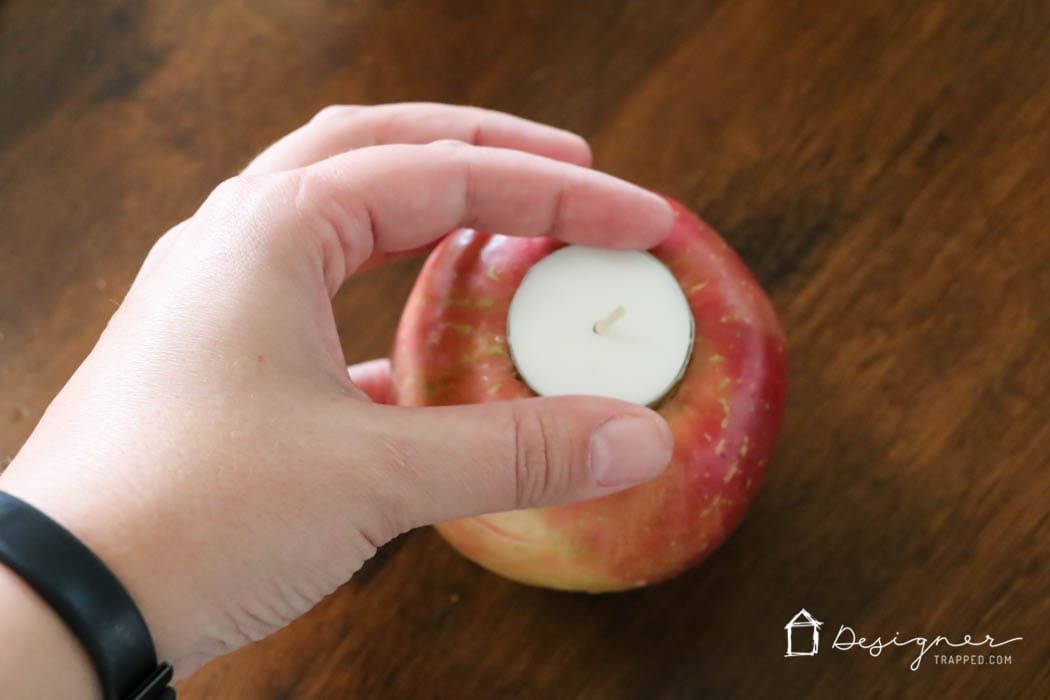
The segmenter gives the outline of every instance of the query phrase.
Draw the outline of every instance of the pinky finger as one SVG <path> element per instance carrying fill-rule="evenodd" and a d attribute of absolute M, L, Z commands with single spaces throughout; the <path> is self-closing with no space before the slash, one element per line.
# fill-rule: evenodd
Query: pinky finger
<path fill-rule="evenodd" d="M 390 363 L 388 359 L 382 358 L 368 361 L 350 366 L 348 370 L 351 381 L 370 398 L 376 403 L 385 404 L 394 403 L 390 370 Z"/>

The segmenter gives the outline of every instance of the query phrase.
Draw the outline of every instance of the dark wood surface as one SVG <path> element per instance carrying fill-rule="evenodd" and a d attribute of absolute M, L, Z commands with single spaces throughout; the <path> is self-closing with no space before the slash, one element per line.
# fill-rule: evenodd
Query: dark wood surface
<path fill-rule="evenodd" d="M 0 465 L 12 458 L 49 401 L 91 347 L 155 237 L 192 211 L 215 184 L 326 104 L 428 99 L 500 108 L 579 131 L 593 143 L 598 167 L 675 196 L 700 212 L 742 253 L 770 293 L 788 331 L 791 390 L 782 438 L 761 495 L 739 531 L 712 560 L 672 582 L 639 592 L 601 597 L 545 592 L 502 581 L 459 558 L 430 530 L 413 532 L 384 548 L 362 573 L 298 622 L 270 639 L 214 663 L 180 685 L 183 698 L 367 698 L 1047 697 L 1050 690 L 1050 7 L 1045 2 L 864 2 L 757 0 L 733 2 L 379 2 L 7 1 L 0 9 Z M 350 362 L 385 354 L 420 261 L 406 261 L 353 280 L 335 301 Z M 915 647 L 869 655 L 827 649 L 840 623 L 868 636 L 1025 637 L 1001 650 L 1013 657 L 1010 665 L 942 665 L 928 656 L 917 672 L 908 669 Z M 820 655 L 785 659 L 785 623 L 803 606 L 826 623 Z"/>

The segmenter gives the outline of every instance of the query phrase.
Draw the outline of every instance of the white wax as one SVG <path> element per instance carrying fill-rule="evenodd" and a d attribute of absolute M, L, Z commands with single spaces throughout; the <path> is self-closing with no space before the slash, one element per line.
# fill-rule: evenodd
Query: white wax
<path fill-rule="evenodd" d="M 508 312 L 508 341 L 513 361 L 523 380 L 539 395 L 591 394 L 651 405 L 661 398 L 677 383 L 689 358 L 693 343 L 693 317 L 682 289 L 668 269 L 648 252 L 617 251 L 569 245 L 540 260 L 529 270 L 515 294 Z M 607 319 L 614 321 L 600 333 L 595 331 L 595 323 Z"/>

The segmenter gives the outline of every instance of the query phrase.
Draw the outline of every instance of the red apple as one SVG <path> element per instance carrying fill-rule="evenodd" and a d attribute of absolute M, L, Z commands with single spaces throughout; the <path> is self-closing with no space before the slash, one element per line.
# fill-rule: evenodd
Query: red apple
<path fill-rule="evenodd" d="M 462 554 L 498 574 L 524 583 L 561 589 L 597 592 L 634 588 L 669 578 L 709 556 L 741 521 L 759 486 L 781 422 L 786 385 L 783 333 L 769 301 L 747 267 L 712 229 L 675 201 L 676 223 L 668 239 L 649 251 L 669 268 L 682 287 L 695 318 L 696 341 L 692 355 L 678 389 L 657 407 L 674 432 L 676 447 L 668 470 L 656 480 L 607 497 L 579 504 L 485 515 L 439 524 L 438 532 Z M 516 399 L 535 395 L 517 376 L 506 342 L 506 317 L 512 297 L 530 266 L 563 244 L 549 239 L 526 239 L 461 230 L 451 234 L 430 254 L 401 318 L 392 359 L 397 403 L 408 406 L 433 406 Z"/>

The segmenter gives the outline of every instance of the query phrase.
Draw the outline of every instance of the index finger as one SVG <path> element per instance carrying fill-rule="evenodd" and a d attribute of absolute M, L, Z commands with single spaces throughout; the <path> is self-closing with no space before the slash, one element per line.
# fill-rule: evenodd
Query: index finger
<path fill-rule="evenodd" d="M 293 179 L 285 194 L 291 200 L 272 209 L 294 217 L 283 226 L 321 236 L 326 257 L 325 276 L 331 292 L 375 253 L 386 254 L 418 249 L 461 226 L 521 236 L 551 236 L 572 243 L 620 249 L 642 249 L 658 244 L 670 231 L 675 217 L 669 204 L 660 196 L 612 176 L 578 166 L 512 150 L 471 146 L 456 142 L 438 142 L 433 144 L 380 146 L 347 153 L 285 175 Z"/>

